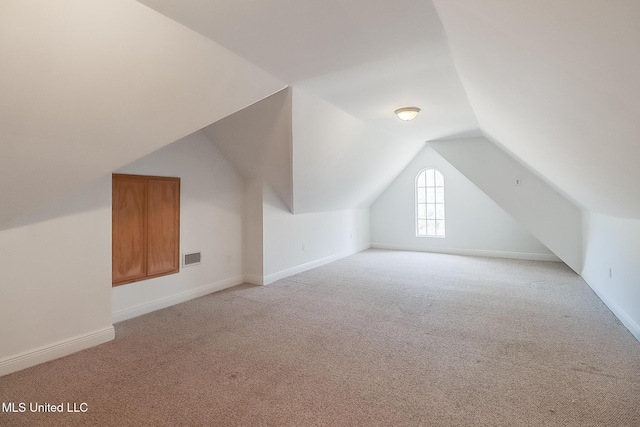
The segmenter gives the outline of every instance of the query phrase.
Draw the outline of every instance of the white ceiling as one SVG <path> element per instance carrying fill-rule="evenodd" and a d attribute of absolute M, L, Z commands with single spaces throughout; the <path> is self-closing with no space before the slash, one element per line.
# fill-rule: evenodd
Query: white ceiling
<path fill-rule="evenodd" d="M 293 210 L 292 153 L 292 97 L 290 88 L 286 88 L 206 127 L 202 131 L 219 149 L 225 157 L 243 176 L 250 179 L 263 178 L 272 188 L 289 210 Z"/>
<path fill-rule="evenodd" d="M 455 69 L 441 22 L 431 2 L 422 0 L 269 0 L 246 0 L 240 1 L 216 0 L 139 0 L 144 4 L 193 29 L 247 59 L 288 84 L 302 89 L 335 105 L 351 115 L 368 123 L 374 128 L 405 140 L 422 142 L 454 135 L 480 135 L 477 123 Z M 401 122 L 392 112 L 402 106 L 418 106 L 424 111 L 411 123 Z"/>
<path fill-rule="evenodd" d="M 399 141 L 410 145 L 436 139 L 485 134 L 585 209 L 622 217 L 640 218 L 640 145 L 638 141 L 640 84 L 640 1 L 541 0 L 523 3 L 504 0 L 434 0 L 437 9 L 429 0 L 242 0 L 142 0 L 171 20 L 135 1 L 81 2 L 74 0 L 6 0 L 0 8 L 0 148 L 0 201 L 0 226 L 41 203 L 104 174 L 260 100 L 289 84 L 322 99 L 367 124 L 372 132 L 389 135 L 389 145 Z M 412 122 L 400 122 L 391 111 L 405 105 L 419 106 L 424 111 Z"/>
<path fill-rule="evenodd" d="M 139 0 L 154 9 L 216 41 L 290 85 L 299 86 L 378 129 L 403 140 L 422 141 L 483 134 L 505 149 L 584 209 L 616 216 L 640 218 L 640 144 L 638 140 L 640 86 L 636 80 L 640 73 L 640 1 L 537 0 L 528 2 L 501 0 L 270 0 L 248 0 L 233 2 L 225 0 Z M 412 104 L 424 110 L 414 122 L 402 123 L 391 114 L 395 108 Z"/>
<path fill-rule="evenodd" d="M 587 210 L 621 217 L 640 218 L 640 103 L 640 1 L 539 0 L 528 2 L 514 2 L 502 0 L 434 0 L 445 27 L 457 69 L 484 133 Z"/>
<path fill-rule="evenodd" d="M 424 146 L 423 142 L 413 142 L 395 138 L 346 113 L 339 108 L 298 88 L 292 88 L 293 194 L 293 213 L 307 213 L 369 207 L 402 171 Z"/>
<path fill-rule="evenodd" d="M 0 4 L 0 184 L 0 228 L 31 209 L 83 185 L 155 150 L 235 112 L 285 87 L 284 83 L 221 46 L 132 0 L 112 0 L 105 2 L 22 0 L 3 0 Z"/>

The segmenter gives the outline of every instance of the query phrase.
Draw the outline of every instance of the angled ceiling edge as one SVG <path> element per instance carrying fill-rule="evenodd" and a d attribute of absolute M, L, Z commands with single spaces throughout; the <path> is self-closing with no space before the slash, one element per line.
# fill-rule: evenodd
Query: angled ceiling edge
<path fill-rule="evenodd" d="M 203 132 L 220 150 L 227 159 L 244 177 L 249 179 L 262 178 L 269 184 L 289 209 L 293 211 L 293 185 L 291 172 L 292 156 L 292 113 L 291 88 L 285 88 L 204 128 Z"/>

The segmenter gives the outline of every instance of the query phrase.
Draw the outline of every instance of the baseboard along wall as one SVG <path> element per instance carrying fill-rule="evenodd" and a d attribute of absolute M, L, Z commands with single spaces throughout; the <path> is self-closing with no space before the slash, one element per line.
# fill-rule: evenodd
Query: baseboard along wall
<path fill-rule="evenodd" d="M 354 254 L 370 248 L 370 244 L 366 244 L 348 251 L 334 254 L 315 260 L 302 264 L 264 276 L 263 284 L 267 285 L 283 278 L 309 270 L 329 263 Z"/>
<path fill-rule="evenodd" d="M 603 302 L 620 321 L 631 333 L 639 342 L 640 340 L 640 326 L 622 309 L 610 298 L 601 290 L 594 286 L 583 276 L 582 277 L 583 279 Z"/>
<path fill-rule="evenodd" d="M 142 304 L 117 311 L 112 313 L 112 323 L 116 323 L 184 302 L 218 291 L 244 283 L 249 283 L 257 285 L 267 285 L 283 278 L 315 268 L 354 254 L 370 248 L 395 250 L 433 252 L 463 255 L 495 257 L 562 262 L 556 255 L 460 249 L 432 249 L 381 243 L 372 243 L 347 251 L 331 255 L 261 277 L 257 275 L 247 275 L 237 276 Z M 61 341 L 0 360 L 0 376 L 4 375 L 80 351 L 115 339 L 115 331 L 113 326 L 98 331 Z M 596 289 L 592 287 L 604 302 L 633 334 L 640 341 L 640 327 L 630 319 L 614 304 L 598 293 Z"/>
<path fill-rule="evenodd" d="M 232 278 L 227 279 L 176 294 L 161 298 L 142 304 L 117 311 L 112 313 L 112 320 L 113 324 L 126 320 L 177 304 L 193 299 L 240 284 L 244 282 L 244 276 L 237 276 Z"/>
<path fill-rule="evenodd" d="M 63 357 L 82 350 L 113 340 L 115 337 L 115 331 L 113 326 L 57 342 L 5 358 L 0 361 L 0 376 L 6 375 L 33 366 Z"/>
<path fill-rule="evenodd" d="M 410 246 L 382 243 L 372 243 L 371 248 L 380 249 L 420 252 L 438 253 L 471 256 L 491 257 L 540 261 L 561 262 L 563 261 L 554 254 L 529 253 L 517 252 L 493 251 L 487 250 L 466 249 L 448 248 L 426 248 L 414 246 Z"/>

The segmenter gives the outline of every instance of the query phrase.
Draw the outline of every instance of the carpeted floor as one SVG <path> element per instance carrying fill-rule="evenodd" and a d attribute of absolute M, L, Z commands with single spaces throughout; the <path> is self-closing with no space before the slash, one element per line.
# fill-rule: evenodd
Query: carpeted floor
<path fill-rule="evenodd" d="M 26 402 L 26 413 L 0 413 L 0 426 L 10 426 L 476 426 L 640 426 L 640 345 L 580 278 L 563 264 L 421 253 L 370 250 L 263 287 L 243 285 L 115 325 L 117 340 L 76 354 L 0 378 L 0 402 Z M 87 403 L 87 413 L 28 413 L 31 403 Z"/>

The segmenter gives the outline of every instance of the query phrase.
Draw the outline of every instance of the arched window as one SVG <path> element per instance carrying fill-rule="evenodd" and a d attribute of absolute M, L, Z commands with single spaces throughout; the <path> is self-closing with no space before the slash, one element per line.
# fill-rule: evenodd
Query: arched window
<path fill-rule="evenodd" d="M 436 169 L 429 168 L 421 171 L 416 178 L 416 235 L 419 237 L 445 237 L 445 215 L 444 182 L 443 175 Z"/>

